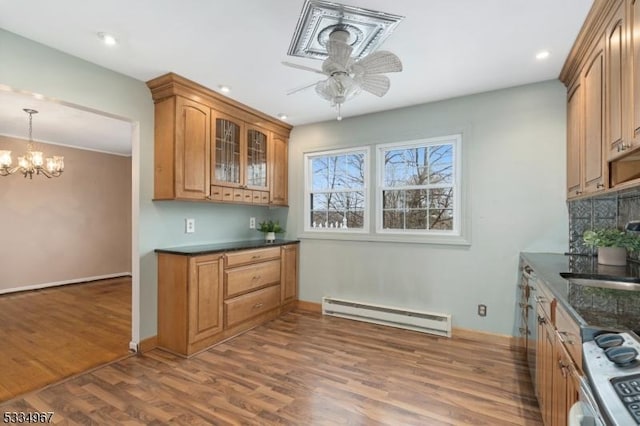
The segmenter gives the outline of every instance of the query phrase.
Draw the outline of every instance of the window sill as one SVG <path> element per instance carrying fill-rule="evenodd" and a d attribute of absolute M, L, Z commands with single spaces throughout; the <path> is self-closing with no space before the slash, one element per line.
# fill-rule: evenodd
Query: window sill
<path fill-rule="evenodd" d="M 300 240 L 307 239 L 349 241 L 372 242 L 379 242 L 420 244 L 439 245 L 464 246 L 471 246 L 471 241 L 463 236 L 430 235 L 426 236 L 420 235 L 402 235 L 394 234 L 388 235 L 379 234 L 357 233 L 323 232 L 303 232 L 296 237 Z"/>

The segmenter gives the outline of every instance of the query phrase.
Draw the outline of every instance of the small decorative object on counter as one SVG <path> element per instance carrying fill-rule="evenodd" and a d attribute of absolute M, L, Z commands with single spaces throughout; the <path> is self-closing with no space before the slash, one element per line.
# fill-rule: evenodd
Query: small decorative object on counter
<path fill-rule="evenodd" d="M 583 238 L 586 245 L 598 248 L 598 263 L 606 265 L 625 266 L 627 261 L 627 252 L 635 252 L 640 251 L 640 237 L 624 231 L 613 228 L 607 228 L 603 229 L 585 231 Z"/>
<path fill-rule="evenodd" d="M 260 222 L 258 226 L 258 231 L 265 233 L 265 242 L 272 242 L 276 240 L 275 233 L 284 233 L 285 231 L 280 225 L 278 221 L 275 222 L 271 220 L 268 221 Z"/>

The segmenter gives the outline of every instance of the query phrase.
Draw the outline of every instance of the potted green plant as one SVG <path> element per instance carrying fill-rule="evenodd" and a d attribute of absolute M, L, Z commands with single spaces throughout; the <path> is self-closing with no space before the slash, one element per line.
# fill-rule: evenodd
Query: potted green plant
<path fill-rule="evenodd" d="M 258 226 L 258 231 L 265 233 L 265 238 L 266 242 L 271 242 L 275 241 L 275 233 L 284 233 L 285 231 L 280 225 L 278 221 L 267 220 L 269 221 L 260 222 Z"/>
<path fill-rule="evenodd" d="M 608 265 L 622 266 L 626 265 L 627 257 L 627 251 L 636 251 L 640 250 L 640 237 L 615 228 L 605 228 L 603 229 L 585 231 L 583 235 L 583 240 L 587 246 L 596 247 L 598 250 L 598 263 Z"/>

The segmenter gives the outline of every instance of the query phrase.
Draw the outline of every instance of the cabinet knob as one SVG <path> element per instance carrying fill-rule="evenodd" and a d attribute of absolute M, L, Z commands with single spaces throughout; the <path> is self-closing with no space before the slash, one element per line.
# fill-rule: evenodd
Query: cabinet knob
<path fill-rule="evenodd" d="M 577 195 L 581 195 L 582 193 L 582 191 L 578 190 L 576 190 L 575 193 Z"/>
<path fill-rule="evenodd" d="M 262 307 L 263 305 L 263 303 L 259 302 L 261 303 L 256 303 L 253 307 L 254 309 L 258 309 Z"/>

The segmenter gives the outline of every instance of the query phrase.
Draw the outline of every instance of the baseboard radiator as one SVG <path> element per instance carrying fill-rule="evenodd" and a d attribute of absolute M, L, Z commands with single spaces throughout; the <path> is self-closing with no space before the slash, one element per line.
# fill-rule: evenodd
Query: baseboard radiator
<path fill-rule="evenodd" d="M 355 320 L 400 328 L 432 334 L 447 337 L 451 337 L 451 315 L 418 311 L 358 302 L 344 300 L 327 297 L 323 297 L 322 302 L 322 307 L 323 315 L 328 315 Z"/>

